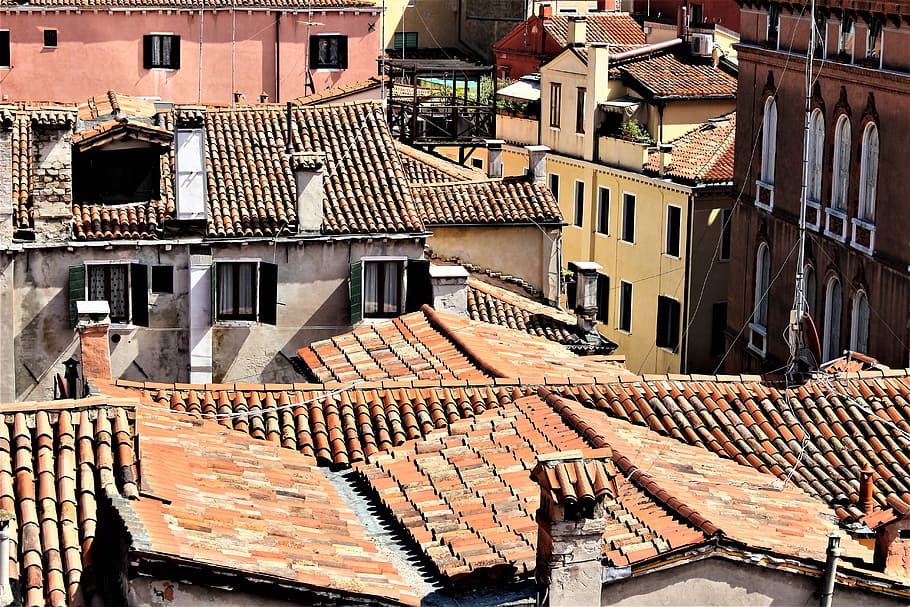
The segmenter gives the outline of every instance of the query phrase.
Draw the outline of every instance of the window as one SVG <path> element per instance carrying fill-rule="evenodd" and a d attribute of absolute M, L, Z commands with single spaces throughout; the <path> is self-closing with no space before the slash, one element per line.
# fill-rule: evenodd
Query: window
<path fill-rule="evenodd" d="M 75 327 L 77 320 L 76 301 L 108 301 L 112 323 L 129 323 L 142 326 L 148 326 L 148 270 L 146 265 L 134 263 L 92 263 L 83 265 L 77 265 L 69 267 L 69 295 L 70 325 Z"/>
<path fill-rule="evenodd" d="M 584 134 L 585 130 L 586 95 L 586 88 L 581 87 L 577 88 L 576 105 L 576 133 L 580 134 Z"/>
<path fill-rule="evenodd" d="M 667 208 L 665 253 L 670 256 L 676 257 L 680 257 L 680 241 L 681 219 L 681 208 L 670 205 Z"/>
<path fill-rule="evenodd" d="M 840 355 L 840 334 L 842 303 L 842 291 L 840 282 L 836 277 L 832 277 L 828 282 L 826 289 L 825 314 L 825 320 L 823 343 L 823 357 L 826 362 Z"/>
<path fill-rule="evenodd" d="M 171 34 L 150 34 L 144 36 L 144 65 L 145 69 L 180 69 L 180 36 Z"/>
<path fill-rule="evenodd" d="M 871 122 L 865 128 L 863 136 L 860 176 L 859 209 L 859 218 L 869 223 L 875 223 L 875 207 L 878 172 L 879 140 L 877 126 Z"/>
<path fill-rule="evenodd" d="M 598 190 L 598 226 L 597 231 L 602 234 L 609 234 L 610 197 L 610 189 L 601 186 Z"/>
<path fill-rule="evenodd" d="M 45 29 L 43 32 L 43 44 L 44 48 L 56 48 L 58 45 L 58 33 L 56 29 Z"/>
<path fill-rule="evenodd" d="M 875 17 L 868 23 L 866 50 L 866 59 L 881 59 L 882 32 L 882 19 L 879 17 Z"/>
<path fill-rule="evenodd" d="M 561 83 L 551 83 L 550 88 L 550 116 L 549 125 L 553 128 L 560 128 L 561 101 Z"/>
<path fill-rule="evenodd" d="M 664 296 L 658 296 L 656 343 L 657 347 L 667 348 L 671 350 L 676 351 L 679 345 L 680 333 L 680 304 L 677 300 Z"/>
<path fill-rule="evenodd" d="M 779 35 L 780 11 L 780 3 L 772 2 L 769 7 L 768 14 L 768 23 L 767 40 L 770 46 L 776 49 Z"/>
<path fill-rule="evenodd" d="M 690 24 L 700 24 L 704 23 L 703 10 L 703 5 L 699 4 L 691 3 L 689 6 L 689 18 Z"/>
<path fill-rule="evenodd" d="M 721 239 L 719 251 L 719 261 L 725 261 L 730 259 L 731 249 L 732 219 L 732 209 L 724 209 L 722 212 Z"/>
<path fill-rule="evenodd" d="M 622 240 L 630 243 L 634 243 L 635 237 L 635 215 L 636 199 L 634 194 L 624 193 L 623 198 L 623 211 Z"/>
<path fill-rule="evenodd" d="M 277 308 L 277 265 L 261 261 L 219 261 L 214 264 L 212 286 L 214 297 L 214 320 L 221 321 L 229 320 L 258 321 L 267 324 L 276 324 Z"/>
<path fill-rule="evenodd" d="M 418 48 L 418 32 L 396 32 L 394 35 L 393 47 L 395 50 L 412 49 Z"/>
<path fill-rule="evenodd" d="M 727 302 L 719 302 L 712 305 L 711 337 L 710 350 L 711 356 L 721 356 L 725 351 L 726 346 L 725 339 L 725 334 L 727 319 Z"/>
<path fill-rule="evenodd" d="M 846 213 L 849 187 L 851 137 L 849 117 L 842 114 L 838 120 L 835 132 L 833 178 L 834 182 L 832 190 L 832 207 Z"/>
<path fill-rule="evenodd" d="M 553 196 L 557 203 L 559 202 L 559 181 L 560 183 L 559 175 L 552 172 L 549 176 L 549 188 Z"/>
<path fill-rule="evenodd" d="M 574 211 L 573 225 L 580 227 L 583 225 L 585 189 L 585 184 L 581 181 L 575 181 L 575 188 Z"/>
<path fill-rule="evenodd" d="M 811 265 L 807 265 L 804 269 L 804 275 L 803 279 L 805 292 L 806 305 L 806 309 L 814 320 L 816 316 L 815 311 L 816 307 L 817 295 L 816 275 L 814 269 Z"/>
<path fill-rule="evenodd" d="M 776 103 L 773 97 L 769 97 L 766 101 L 764 110 L 763 121 L 762 159 L 761 174 L 761 179 L 765 184 L 774 185 L 776 150 L 777 114 Z"/>
<path fill-rule="evenodd" d="M 770 283 L 770 251 L 767 244 L 763 243 L 759 246 L 756 256 L 754 302 L 752 321 L 750 325 L 750 334 L 749 347 L 761 355 L 765 356 L 767 345 L 767 330 L 769 289 Z"/>
<path fill-rule="evenodd" d="M 826 17 L 822 11 L 817 11 L 815 21 L 816 35 L 814 52 L 814 56 L 818 58 L 826 58 L 826 48 L 827 28 Z"/>
<path fill-rule="evenodd" d="M 479 169 L 483 169 L 483 159 L 474 157 L 476 158 L 471 158 L 471 164 L 473 168 Z"/>
<path fill-rule="evenodd" d="M 869 328 L 870 308 L 867 296 L 861 289 L 855 295 L 853 301 L 853 307 L 850 349 L 855 352 L 868 353 L 868 334 Z"/>
<path fill-rule="evenodd" d="M 632 288 L 633 286 L 631 282 L 621 281 L 620 290 L 620 307 L 619 330 L 629 333 L 631 332 L 632 314 L 632 299 L 633 293 Z"/>
<path fill-rule="evenodd" d="M 348 42 L 347 37 L 339 34 L 333 34 L 331 35 L 324 35 L 312 36 L 310 39 L 310 68 L 315 69 L 346 69 L 348 66 Z"/>
<path fill-rule="evenodd" d="M 151 290 L 155 293 L 173 293 L 173 266 L 163 265 L 157 265 L 151 267 Z"/>
<path fill-rule="evenodd" d="M 113 149 L 95 148 L 84 151 L 73 149 L 73 196 L 78 201 L 119 203 L 142 202 L 158 199 L 160 195 L 160 149 L 149 147 L 134 147 L 123 149 Z"/>
<path fill-rule="evenodd" d="M 364 318 L 387 318 L 397 316 L 403 312 L 404 275 L 405 259 L 363 259 L 352 264 L 351 271 L 351 308 L 352 324 Z"/>
<path fill-rule="evenodd" d="M 7 68 L 11 67 L 10 33 L 10 30 L 0 30 L 0 68 Z"/>
<path fill-rule="evenodd" d="M 854 20 L 844 13 L 841 24 L 840 33 L 838 41 L 838 52 L 847 55 L 852 55 L 853 51 L 855 24 Z"/>
<path fill-rule="evenodd" d="M 815 109 L 812 113 L 810 119 L 808 161 L 808 198 L 817 204 L 820 202 L 822 185 L 825 129 L 824 120 L 821 110 Z"/>
<path fill-rule="evenodd" d="M 605 324 L 609 322 L 610 277 L 606 275 L 598 272 L 597 279 L 597 320 Z"/>

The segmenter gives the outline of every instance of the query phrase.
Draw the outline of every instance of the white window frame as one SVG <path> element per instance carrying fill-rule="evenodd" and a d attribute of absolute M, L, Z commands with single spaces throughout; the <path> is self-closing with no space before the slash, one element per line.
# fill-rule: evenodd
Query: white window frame
<path fill-rule="evenodd" d="M 831 207 L 842 212 L 846 212 L 849 200 L 850 174 L 851 130 L 849 117 L 845 114 L 841 114 L 836 123 L 834 141 L 834 158 L 832 170 L 832 183 Z"/>
<path fill-rule="evenodd" d="M 249 326 L 255 324 L 260 317 L 260 299 L 259 295 L 260 275 L 260 263 L 263 259 L 255 258 L 215 258 L 212 264 L 212 272 L 216 274 L 215 295 L 213 317 L 216 324 L 223 326 Z M 231 264 L 254 264 L 254 282 L 251 286 L 251 291 L 254 301 L 253 319 L 229 318 L 222 318 L 218 308 L 221 297 L 221 289 L 225 287 L 220 278 L 220 266 Z"/>
<path fill-rule="evenodd" d="M 607 237 L 610 233 L 610 214 L 612 203 L 612 193 L 611 188 L 604 186 L 598 186 L 597 209 L 597 217 L 596 232 Z M 603 193 L 607 192 L 606 203 L 606 218 L 603 217 L 604 206 L 603 203 Z M 601 231 L 600 227 L 604 227 L 607 231 Z"/>
<path fill-rule="evenodd" d="M 682 224 L 683 222 L 682 207 L 677 205 L 668 204 L 665 224 L 664 255 L 665 255 L 674 259 L 680 259 L 682 254 L 683 247 L 682 236 Z M 677 246 L 678 250 L 675 255 L 669 251 L 668 248 L 671 224 L 670 226 L 670 209 L 678 209 L 678 220 L 676 228 L 677 234 Z"/>
<path fill-rule="evenodd" d="M 822 187 L 825 134 L 825 123 L 824 116 L 821 110 L 816 108 L 810 115 L 808 168 L 808 175 L 806 227 L 816 231 L 820 230 L 822 211 Z"/>
<path fill-rule="evenodd" d="M 619 291 L 619 312 L 617 315 L 617 330 L 625 334 L 632 335 L 634 304 L 634 283 L 621 279 Z M 624 285 L 629 285 L 628 319 L 628 328 L 623 328 L 624 306 Z"/>
<path fill-rule="evenodd" d="M 767 243 L 762 242 L 756 251 L 755 276 L 752 319 L 749 325 L 750 333 L 748 347 L 764 358 L 767 352 L 768 297 L 770 289 L 770 262 L 770 248 Z"/>
<path fill-rule="evenodd" d="M 755 205 L 768 211 L 772 211 L 774 206 L 774 192 L 777 134 L 777 109 L 776 102 L 773 96 L 769 96 L 765 101 L 762 119 L 762 150 L 760 176 L 756 183 L 757 188 Z"/>
<path fill-rule="evenodd" d="M 822 345 L 822 356 L 824 361 L 831 360 L 840 356 L 841 329 L 843 297 L 842 287 L 838 276 L 831 276 L 826 284 L 825 295 L 825 310 L 824 325 Z M 831 318 L 837 305 L 837 322 L 832 323 Z M 835 288 L 840 292 L 838 297 L 833 297 Z M 837 343 L 833 343 L 835 335 Z"/>
<path fill-rule="evenodd" d="M 851 324 L 850 350 L 856 352 L 867 354 L 869 349 L 869 327 L 871 312 L 871 308 L 868 297 L 863 289 L 859 289 L 854 295 L 852 303 Z M 865 302 L 865 318 L 863 318 L 863 310 L 860 302 Z"/>
<path fill-rule="evenodd" d="M 573 226 L 575 227 L 582 228 L 584 224 L 585 191 L 585 181 L 576 179 L 574 182 L 573 199 Z M 580 208 L 579 207 L 579 194 L 581 194 Z"/>
<path fill-rule="evenodd" d="M 368 263 L 399 262 L 401 270 L 398 298 L 398 311 L 393 317 L 403 314 L 405 310 L 407 289 L 407 274 L 408 258 L 405 256 L 364 256 L 359 259 L 362 265 L 361 280 L 361 311 L 362 319 L 365 323 L 386 321 L 391 317 L 378 313 L 372 313 L 368 314 L 365 309 L 367 299 L 366 280 L 366 267 Z"/>
<path fill-rule="evenodd" d="M 878 128 L 874 122 L 869 122 L 864 129 L 862 144 L 859 192 L 858 216 L 852 219 L 852 229 L 851 246 L 869 255 L 874 254 L 875 236 L 875 219 L 877 196 L 877 187 L 879 164 L 879 148 L 880 144 Z M 867 245 L 861 243 L 857 236 L 860 232 L 866 232 Z"/>
<path fill-rule="evenodd" d="M 126 316 L 126 320 L 111 321 L 112 326 L 119 326 L 121 327 L 132 326 L 133 313 L 132 306 L 132 286 L 131 266 L 142 262 L 133 259 L 119 259 L 115 260 L 87 260 L 82 263 L 85 268 L 85 297 L 87 301 L 99 301 L 94 299 L 89 299 L 90 279 L 90 267 L 113 266 L 124 266 L 126 278 L 124 299 L 127 311 Z"/>
<path fill-rule="evenodd" d="M 637 221 L 637 196 L 634 192 L 623 191 L 622 202 L 621 222 L 619 238 L 620 241 L 629 244 L 634 245 L 636 241 Z M 626 216 L 627 210 L 626 199 L 627 195 L 631 197 L 633 202 L 632 227 L 631 239 L 626 238 L 627 234 L 625 229 L 626 225 Z"/>

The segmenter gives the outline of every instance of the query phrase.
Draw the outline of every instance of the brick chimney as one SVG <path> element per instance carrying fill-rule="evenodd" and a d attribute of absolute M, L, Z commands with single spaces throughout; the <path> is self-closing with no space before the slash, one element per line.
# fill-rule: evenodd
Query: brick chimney
<path fill-rule="evenodd" d="M 528 174 L 534 183 L 546 184 L 546 156 L 550 148 L 542 145 L 529 145 L 524 147 L 528 152 L 529 165 Z"/>
<path fill-rule="evenodd" d="M 320 153 L 298 153 L 293 154 L 292 161 L 294 167 L 297 190 L 297 207 L 298 233 L 317 233 L 321 231 L 324 209 L 324 177 L 323 173 L 325 161 L 324 155 Z"/>
<path fill-rule="evenodd" d="M 870 514 L 874 508 L 874 471 L 870 464 L 867 462 L 860 471 L 859 506 L 866 515 Z"/>
<path fill-rule="evenodd" d="M 433 295 L 433 308 L 438 311 L 455 313 L 463 317 L 468 317 L 467 282 L 469 274 L 467 270 L 461 266 L 431 265 L 429 269 Z"/>
<path fill-rule="evenodd" d="M 545 22 L 552 19 L 552 6 L 549 4 L 542 4 L 539 8 L 539 18 Z"/>
<path fill-rule="evenodd" d="M 886 576 L 897 578 L 904 580 L 910 580 L 910 516 L 904 516 L 888 524 L 883 525 L 877 529 L 877 533 L 875 541 L 875 563 L 882 568 Z"/>
<path fill-rule="evenodd" d="M 77 328 L 79 332 L 83 375 L 83 380 L 86 382 L 92 379 L 112 379 L 112 373 L 109 342 L 110 317 L 109 304 L 105 301 L 77 301 Z M 74 394 L 69 397 L 74 398 Z"/>
<path fill-rule="evenodd" d="M 572 47 L 584 47 L 586 43 L 586 24 L 587 18 L 583 15 L 572 15 L 568 17 L 568 27 L 567 46 Z"/>
<path fill-rule="evenodd" d="M 502 140 L 495 139 L 486 141 L 488 154 L 487 176 L 491 178 L 501 178 L 503 175 L 502 146 L 505 142 Z"/>
<path fill-rule="evenodd" d="M 603 580 L 602 549 L 605 526 L 604 500 L 614 497 L 613 475 L 615 471 L 608 450 L 599 450 L 585 458 L 579 450 L 541 456 L 530 477 L 541 485 L 541 504 L 537 513 L 538 529 L 537 568 L 539 582 L 547 586 L 550 607 L 564 607 L 580 605 L 600 605 Z"/>

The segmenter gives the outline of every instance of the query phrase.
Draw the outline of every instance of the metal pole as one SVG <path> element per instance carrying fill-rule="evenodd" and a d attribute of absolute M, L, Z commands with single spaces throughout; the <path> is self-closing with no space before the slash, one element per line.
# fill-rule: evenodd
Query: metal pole
<path fill-rule="evenodd" d="M 838 560 L 841 554 L 840 543 L 840 534 L 837 532 L 828 533 L 828 541 L 827 556 L 823 582 L 819 602 L 819 607 L 831 607 L 832 603 Z"/>

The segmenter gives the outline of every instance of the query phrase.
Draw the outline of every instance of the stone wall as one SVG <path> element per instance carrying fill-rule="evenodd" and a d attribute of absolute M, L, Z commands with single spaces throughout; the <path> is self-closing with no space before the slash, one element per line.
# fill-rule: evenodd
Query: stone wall
<path fill-rule="evenodd" d="M 12 132 L 7 130 L 0 130 L 0 246 L 10 243 L 12 238 L 13 228 L 13 220 L 15 213 L 12 196 Z"/>
<path fill-rule="evenodd" d="M 69 237 L 72 212 L 70 206 L 72 199 L 72 132 L 68 129 L 49 129 L 33 128 L 33 164 L 32 168 L 33 186 L 32 190 L 36 241 L 62 241 Z"/>

